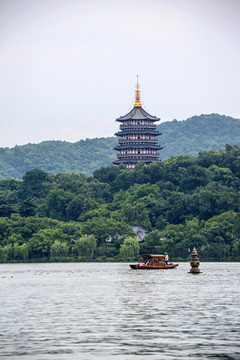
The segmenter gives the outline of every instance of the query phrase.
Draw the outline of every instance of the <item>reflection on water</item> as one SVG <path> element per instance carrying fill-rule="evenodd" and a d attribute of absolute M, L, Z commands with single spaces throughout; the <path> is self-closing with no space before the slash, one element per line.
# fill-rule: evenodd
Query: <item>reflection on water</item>
<path fill-rule="evenodd" d="M 202 274 L 196 275 L 189 274 L 190 264 L 181 263 L 178 269 L 172 270 L 139 271 L 130 269 L 128 264 L 65 264 L 0 264 L 0 359 L 48 360 L 109 359 L 133 360 L 138 359 L 203 359 L 240 360 L 240 336 L 239 332 L 240 294 L 239 282 L 240 264 L 234 263 L 201 263 Z"/>

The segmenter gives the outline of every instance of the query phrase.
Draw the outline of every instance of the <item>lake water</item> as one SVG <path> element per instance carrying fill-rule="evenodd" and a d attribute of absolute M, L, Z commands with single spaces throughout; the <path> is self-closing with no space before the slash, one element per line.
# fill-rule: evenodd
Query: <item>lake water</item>
<path fill-rule="evenodd" d="M 196 275 L 189 274 L 190 263 L 182 263 L 174 270 L 139 271 L 130 269 L 129 264 L 115 263 L 54 263 L 49 264 L 0 264 L 0 360 L 65 360 L 114 359 L 118 360 L 155 359 L 168 360 L 203 359 L 240 360 L 240 263 L 201 263 L 200 268 L 203 273 Z"/>

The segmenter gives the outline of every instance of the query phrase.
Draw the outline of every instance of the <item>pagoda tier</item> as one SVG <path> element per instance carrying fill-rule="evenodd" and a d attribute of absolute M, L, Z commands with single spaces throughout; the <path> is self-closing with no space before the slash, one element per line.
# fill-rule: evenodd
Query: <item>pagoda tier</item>
<path fill-rule="evenodd" d="M 140 94 L 138 81 L 137 80 L 136 100 L 133 109 L 127 114 L 116 119 L 116 121 L 121 123 L 119 132 L 114 134 L 119 137 L 118 144 L 114 149 L 118 151 L 117 159 L 112 163 L 117 165 L 124 164 L 129 168 L 134 168 L 138 162 L 142 162 L 147 165 L 153 162 L 159 161 L 159 155 L 157 151 L 163 149 L 158 143 L 157 136 L 162 134 L 156 130 L 156 124 L 153 123 L 160 120 L 160 119 L 147 113 L 142 107 L 140 100 Z"/>
<path fill-rule="evenodd" d="M 113 148 L 116 150 L 136 148 L 142 149 L 146 148 L 146 144 L 142 143 L 136 143 L 134 144 L 128 144 L 120 145 Z M 160 150 L 163 148 L 159 145 L 153 144 L 147 144 L 147 148 L 152 149 Z"/>

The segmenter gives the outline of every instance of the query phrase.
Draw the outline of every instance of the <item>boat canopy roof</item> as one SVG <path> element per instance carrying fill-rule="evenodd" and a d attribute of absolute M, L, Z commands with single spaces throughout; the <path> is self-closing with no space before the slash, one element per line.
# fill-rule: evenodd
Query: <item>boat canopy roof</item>
<path fill-rule="evenodd" d="M 147 254 L 143 254 L 142 257 L 144 259 L 165 259 L 165 255 L 159 255 Z"/>

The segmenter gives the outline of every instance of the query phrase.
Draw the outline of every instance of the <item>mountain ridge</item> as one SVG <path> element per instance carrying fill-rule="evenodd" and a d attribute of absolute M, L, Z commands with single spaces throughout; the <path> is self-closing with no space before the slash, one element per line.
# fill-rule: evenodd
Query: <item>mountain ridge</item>
<path fill-rule="evenodd" d="M 0 148 L 0 179 L 12 178 L 21 179 L 26 172 L 34 168 L 38 168 L 53 174 L 70 172 L 83 173 L 90 175 L 98 168 L 109 165 L 116 158 L 117 154 L 113 149 L 117 142 L 117 137 L 103 137 L 99 138 L 80 140 L 74 143 L 61 140 L 46 140 L 36 144 L 17 145 L 12 148 Z M 177 155 L 186 155 L 194 156 L 203 151 L 223 149 L 226 144 L 236 145 L 240 145 L 240 119 L 236 119 L 229 116 L 214 114 L 204 114 L 200 115 L 196 115 L 185 120 L 173 120 L 157 125 L 157 130 L 163 134 L 159 137 L 159 144 L 165 148 L 160 153 L 161 160 Z"/>

